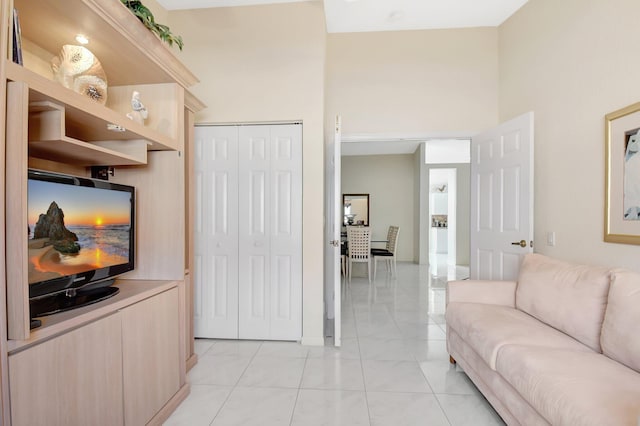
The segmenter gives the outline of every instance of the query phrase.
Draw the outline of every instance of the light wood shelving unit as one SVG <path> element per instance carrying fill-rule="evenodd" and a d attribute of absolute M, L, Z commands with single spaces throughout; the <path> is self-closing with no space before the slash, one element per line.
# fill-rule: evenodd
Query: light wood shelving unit
<path fill-rule="evenodd" d="M 199 81 L 163 42 L 145 28 L 119 0 L 0 0 L 0 77 L 7 83 L 0 88 L 0 143 L 0 171 L 4 176 L 4 226 L 0 282 L 6 291 L 0 292 L 0 340 L 0 424 L 9 425 L 45 421 L 49 424 L 87 424 L 96 420 L 96 413 L 103 413 L 115 424 L 161 424 L 190 391 L 185 372 L 197 362 L 193 345 L 193 295 L 190 276 L 193 262 L 192 246 L 193 182 L 190 159 L 192 149 L 194 114 L 205 106 L 186 89 Z M 136 267 L 118 279 L 119 294 L 99 303 L 43 318 L 43 326 L 30 331 L 27 274 L 27 170 L 33 163 L 40 169 L 90 176 L 90 166 L 115 166 L 114 182 L 136 186 Z M 107 101 L 104 106 L 58 84 L 53 78 L 49 63 L 65 44 L 76 44 L 74 37 L 81 32 L 90 38 L 89 48 L 100 61 L 108 79 Z M 108 380 L 90 369 L 90 363 L 72 364 L 59 355 L 74 352 L 101 357 L 123 376 L 103 386 L 100 380 Z M 11 61 L 12 10 L 17 9 L 21 24 L 24 66 Z M 133 90 L 139 91 L 150 115 L 143 125 L 126 118 Z M 37 387 L 40 381 L 52 388 L 38 393 L 50 402 L 32 402 L 19 383 L 27 380 Z M 75 381 L 62 386 L 60 374 L 71 374 Z M 45 363 L 49 370 L 35 363 L 45 355 L 53 358 Z M 83 383 L 97 385 L 96 392 L 83 391 Z M 85 411 L 82 407 L 84 397 L 96 410 Z M 101 349 L 79 347 L 85 340 Z M 58 412 L 61 405 L 78 416 Z M 104 399 L 90 400 L 99 393 Z M 48 371 L 58 365 L 61 372 Z M 94 336 L 104 331 L 104 338 Z"/>

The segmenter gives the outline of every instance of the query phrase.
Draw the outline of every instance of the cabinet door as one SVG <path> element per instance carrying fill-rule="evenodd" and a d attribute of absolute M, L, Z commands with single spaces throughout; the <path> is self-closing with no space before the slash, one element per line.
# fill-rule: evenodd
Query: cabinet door
<path fill-rule="evenodd" d="M 119 315 L 112 315 L 48 341 L 10 356 L 9 361 L 11 405 L 11 416 L 13 425 L 48 425 L 117 425 L 123 423 L 122 384 L 121 327 Z"/>
<path fill-rule="evenodd" d="M 128 307 L 122 310 L 122 339 L 125 425 L 142 425 L 147 423 L 180 388 L 180 371 L 179 298 L 178 289 L 174 288 L 165 292 Z"/>

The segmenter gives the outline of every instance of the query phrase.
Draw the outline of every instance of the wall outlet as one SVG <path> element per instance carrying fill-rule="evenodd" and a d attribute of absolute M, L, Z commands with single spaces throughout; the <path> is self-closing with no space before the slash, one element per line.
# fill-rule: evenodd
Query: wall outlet
<path fill-rule="evenodd" d="M 547 233 L 547 245 L 550 246 L 555 246 L 556 243 L 555 232 L 551 231 Z"/>

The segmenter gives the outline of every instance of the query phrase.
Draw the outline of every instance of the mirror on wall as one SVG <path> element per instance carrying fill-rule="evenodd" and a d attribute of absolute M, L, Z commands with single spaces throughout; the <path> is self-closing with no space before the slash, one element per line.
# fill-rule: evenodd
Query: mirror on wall
<path fill-rule="evenodd" d="M 352 225 L 358 225 L 369 226 L 369 194 L 343 194 L 343 226 Z"/>

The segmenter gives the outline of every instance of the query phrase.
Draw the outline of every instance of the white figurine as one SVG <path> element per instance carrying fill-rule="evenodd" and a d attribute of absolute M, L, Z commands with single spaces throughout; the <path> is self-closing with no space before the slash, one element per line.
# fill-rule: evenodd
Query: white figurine
<path fill-rule="evenodd" d="M 148 118 L 148 112 L 145 106 L 140 100 L 140 93 L 137 91 L 133 91 L 131 101 L 132 112 L 125 115 L 128 117 L 128 118 L 141 124 L 144 124 L 144 120 Z"/>

